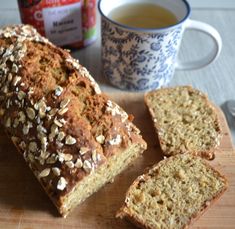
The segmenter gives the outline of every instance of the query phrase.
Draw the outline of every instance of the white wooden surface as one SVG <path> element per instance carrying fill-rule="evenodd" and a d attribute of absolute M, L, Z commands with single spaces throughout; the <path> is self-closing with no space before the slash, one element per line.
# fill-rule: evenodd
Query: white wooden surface
<path fill-rule="evenodd" d="M 188 0 L 189 3 L 195 8 L 211 8 L 209 9 L 213 8 L 228 9 L 235 8 L 235 1 L 233 0 Z"/>
<path fill-rule="evenodd" d="M 223 49 L 221 55 L 217 61 L 204 69 L 193 71 L 177 71 L 171 85 L 184 85 L 189 84 L 199 89 L 208 94 L 208 95 L 213 102 L 222 108 L 226 115 L 233 138 L 235 144 L 235 118 L 232 118 L 228 113 L 225 104 L 227 100 L 235 99 L 235 18 L 235 8 L 232 8 L 235 2 L 235 0 L 190 0 L 194 6 L 200 5 L 200 8 L 193 8 L 191 18 L 194 19 L 204 21 L 214 26 L 218 30 L 222 37 L 223 41 Z M 98 25 L 98 39 L 94 44 L 84 49 L 75 51 L 71 54 L 80 60 L 80 63 L 87 67 L 88 69 L 101 86 L 102 89 L 106 92 L 118 92 L 119 90 L 114 88 L 108 84 L 102 75 L 100 56 L 100 39 L 99 22 Z M 186 60 L 191 60 L 199 57 L 210 50 L 211 47 L 211 43 L 204 34 L 202 35 L 195 32 L 186 32 L 184 38 L 179 58 Z M 16 0 L 10 0 L 6 1 L 0 1 L 0 26 L 8 24 L 15 24 L 20 23 L 20 20 Z M 215 5 L 220 6 L 222 1 L 226 7 L 218 8 L 214 8 Z M 228 10 L 229 2 L 231 3 L 231 8 Z M 205 7 L 208 3 L 211 7 Z M 198 3 L 204 4 L 205 8 Z"/>

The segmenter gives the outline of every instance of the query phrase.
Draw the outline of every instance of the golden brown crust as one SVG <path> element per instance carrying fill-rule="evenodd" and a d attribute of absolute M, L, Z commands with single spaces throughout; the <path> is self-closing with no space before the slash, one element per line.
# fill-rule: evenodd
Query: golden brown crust
<path fill-rule="evenodd" d="M 208 160 L 213 160 L 215 157 L 215 149 L 217 149 L 220 143 L 220 140 L 222 136 L 222 131 L 217 114 L 215 107 L 209 100 L 207 96 L 200 91 L 191 87 L 192 86 L 177 86 L 179 87 L 170 88 L 166 88 L 160 89 L 146 93 L 144 98 L 145 102 L 146 105 L 149 111 L 151 117 L 154 124 L 154 128 L 157 135 L 160 146 L 165 156 L 171 156 L 173 155 L 171 151 L 166 147 L 166 143 L 164 139 L 161 136 L 162 127 L 161 125 L 156 118 L 156 115 L 151 103 L 148 98 L 152 96 L 153 95 L 160 95 L 163 93 L 169 94 L 174 90 L 176 90 L 187 89 L 189 93 L 197 94 L 199 98 L 205 101 L 206 105 L 207 106 L 213 111 L 213 115 L 217 117 L 215 118 L 214 122 L 214 125 L 216 129 L 217 135 L 218 135 L 215 142 L 210 147 L 210 149 L 202 150 L 202 149 L 181 151 L 180 153 L 190 152 L 194 155 L 200 156 Z M 175 148 L 175 152 L 177 152 L 176 150 Z M 184 144 L 183 141 L 182 144 Z"/>
<path fill-rule="evenodd" d="M 132 223 L 139 228 L 146 229 L 153 229 L 151 228 L 147 225 L 140 219 L 132 216 L 131 212 L 128 211 L 128 207 L 127 209 L 124 205 L 117 213 L 115 218 L 126 219 L 130 222 Z"/>
<path fill-rule="evenodd" d="M 5 127 L 6 131 L 22 154 L 35 175 L 57 207 L 62 205 L 62 197 L 69 193 L 79 181 L 93 172 L 113 155 L 128 148 L 131 144 L 138 144 L 141 152 L 146 148 L 146 144 L 139 134 L 139 130 L 130 122 L 127 114 L 116 104 L 100 91 L 99 87 L 86 69 L 66 51 L 55 46 L 46 39 L 40 36 L 31 26 L 24 25 L 6 27 L 0 30 L 0 112 L 1 122 Z"/>
<path fill-rule="evenodd" d="M 127 204 L 129 200 L 129 196 L 131 195 L 131 191 L 137 187 L 138 187 L 140 183 L 145 182 L 149 179 L 151 179 L 151 176 L 162 167 L 171 160 L 174 161 L 176 157 L 178 157 L 181 155 L 176 155 L 165 159 L 154 165 L 152 167 L 145 171 L 145 173 L 138 177 L 136 179 L 131 185 L 128 189 L 126 193 L 125 201 L 123 205 L 118 211 L 116 214 L 116 218 L 127 219 L 138 227 L 146 229 L 157 229 L 155 228 L 150 226 L 142 220 L 134 215 L 131 211 Z M 222 190 L 218 193 L 211 199 L 206 201 L 203 205 L 200 211 L 191 218 L 189 220 L 184 226 L 182 229 L 186 229 L 187 228 L 201 216 L 210 206 L 218 200 L 227 189 L 228 187 L 228 183 L 227 178 L 218 171 L 208 164 L 205 160 L 201 159 L 201 161 L 208 169 L 212 170 L 214 174 L 218 177 L 223 180 L 224 184 L 224 186 Z M 195 160 L 199 157 L 191 155 L 192 159 L 194 158 Z M 187 152 L 185 155 L 187 156 Z"/>

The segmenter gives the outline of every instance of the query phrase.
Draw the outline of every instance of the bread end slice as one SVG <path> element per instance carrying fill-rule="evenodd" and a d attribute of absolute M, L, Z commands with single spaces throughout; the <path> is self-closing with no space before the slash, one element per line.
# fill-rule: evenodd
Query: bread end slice
<path fill-rule="evenodd" d="M 159 228 L 170 229 L 178 229 L 187 228 L 190 223 L 197 218 L 217 199 L 224 193 L 228 186 L 226 178 L 208 164 L 202 158 L 194 156 L 190 154 L 178 154 L 162 161 L 150 169 L 144 174 L 138 177 L 132 184 L 127 192 L 124 204 L 115 217 L 122 218 L 127 218 L 136 225 L 142 228 L 155 229 Z"/>

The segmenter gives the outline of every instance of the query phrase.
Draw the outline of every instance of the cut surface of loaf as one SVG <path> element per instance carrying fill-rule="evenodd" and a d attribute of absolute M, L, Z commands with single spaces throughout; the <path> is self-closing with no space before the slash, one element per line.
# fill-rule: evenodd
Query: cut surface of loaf
<path fill-rule="evenodd" d="M 187 153 L 185 154 L 181 154 L 165 159 L 153 167 L 143 175 L 138 177 L 132 184 L 127 192 L 124 205 L 117 214 L 117 217 L 123 218 L 127 218 L 138 226 L 143 228 L 154 229 L 180 229 L 185 228 L 195 219 L 216 199 L 226 190 L 227 186 L 226 178 L 221 175 L 201 158 Z"/>
<path fill-rule="evenodd" d="M 27 25 L 19 25 L 6 27 L 0 30 L 0 120 L 6 131 L 21 154 L 61 214 L 65 216 L 76 206 L 106 183 L 112 181 L 114 177 L 122 171 L 146 149 L 146 143 L 142 138 L 139 131 L 131 121 L 131 117 L 116 104 L 110 100 L 106 95 L 102 94 L 99 87 L 85 68 L 66 51 L 55 46 L 37 33 L 35 29 Z"/>
<path fill-rule="evenodd" d="M 214 159 L 214 149 L 217 148 L 220 143 L 221 135 L 221 129 L 215 109 L 211 104 L 206 95 L 190 86 L 177 86 L 179 87 L 159 89 L 145 94 L 145 102 L 151 115 L 159 140 L 161 148 L 164 154 L 168 156 L 188 152 L 201 156 L 207 159 Z"/>

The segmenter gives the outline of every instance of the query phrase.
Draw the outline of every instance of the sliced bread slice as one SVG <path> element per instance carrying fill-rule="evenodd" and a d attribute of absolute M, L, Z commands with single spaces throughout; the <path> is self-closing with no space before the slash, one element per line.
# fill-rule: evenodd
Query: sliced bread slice
<path fill-rule="evenodd" d="M 213 168 L 203 159 L 186 153 L 173 156 L 160 162 L 144 174 L 138 177 L 130 187 L 126 195 L 125 202 L 123 206 L 117 214 L 117 217 L 128 219 L 141 228 L 156 229 L 177 229 L 186 228 L 195 219 L 215 200 L 227 189 L 227 183 L 226 178 Z"/>
<path fill-rule="evenodd" d="M 215 108 L 204 94 L 198 90 L 194 89 L 190 86 L 177 86 L 179 87 L 161 89 L 150 92 L 145 95 L 145 101 L 153 120 L 156 131 L 157 132 L 161 148 L 163 152 L 166 156 L 169 156 L 181 153 L 189 152 L 193 154 L 201 156 L 207 159 L 214 159 L 214 149 L 217 148 L 220 143 L 221 135 L 221 129 Z"/>

